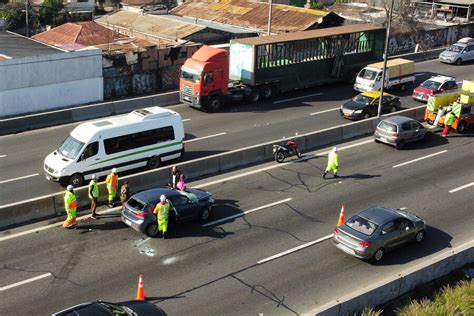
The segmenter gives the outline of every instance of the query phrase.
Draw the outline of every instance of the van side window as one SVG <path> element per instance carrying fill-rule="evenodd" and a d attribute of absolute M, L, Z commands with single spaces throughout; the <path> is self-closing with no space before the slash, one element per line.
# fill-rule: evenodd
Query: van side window
<path fill-rule="evenodd" d="M 97 140 L 96 142 L 95 142 L 88 144 L 84 151 L 80 160 L 84 160 L 90 157 L 97 155 L 99 147 L 99 144 Z"/>
<path fill-rule="evenodd" d="M 172 126 L 168 126 L 166 127 L 144 131 L 112 138 L 106 139 L 104 141 L 105 150 L 106 154 L 111 154 L 151 145 L 166 141 L 173 140 L 175 139 L 174 130 Z"/>

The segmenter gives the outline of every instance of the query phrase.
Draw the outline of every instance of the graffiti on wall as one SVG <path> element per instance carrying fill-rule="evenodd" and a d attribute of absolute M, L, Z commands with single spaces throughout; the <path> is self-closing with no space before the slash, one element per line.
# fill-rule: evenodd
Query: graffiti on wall
<path fill-rule="evenodd" d="M 451 26 L 447 28 L 423 31 L 419 31 L 414 33 L 405 33 L 395 34 L 390 37 L 388 51 L 390 56 L 416 52 L 415 51 L 416 46 L 418 43 L 418 50 L 421 51 L 444 47 L 454 43 L 459 39 L 465 37 L 474 37 L 474 24 L 467 24 L 465 25 Z"/>

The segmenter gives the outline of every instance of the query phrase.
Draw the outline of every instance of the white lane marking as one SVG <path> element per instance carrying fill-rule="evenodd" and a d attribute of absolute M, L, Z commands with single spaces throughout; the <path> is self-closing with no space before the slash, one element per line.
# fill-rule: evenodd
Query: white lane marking
<path fill-rule="evenodd" d="M 321 95 L 324 93 L 318 93 L 314 94 L 298 97 L 282 100 L 276 101 L 272 103 L 274 104 L 283 103 L 285 102 L 301 99 L 310 97 L 315 96 Z"/>
<path fill-rule="evenodd" d="M 205 139 L 219 136 L 226 135 L 226 132 L 222 132 L 224 133 L 213 134 L 215 135 L 210 135 L 202 137 L 186 140 L 185 139 L 184 143 L 188 143 L 191 142 Z"/>
<path fill-rule="evenodd" d="M 8 236 L 0 237 L 0 242 L 3 241 L 15 238 L 45 230 L 56 227 L 63 226 L 63 221 L 51 224 L 44 226 L 39 227 L 24 231 L 9 235 Z M 110 213 L 119 210 L 121 210 L 122 206 L 118 206 L 107 210 L 97 212 L 99 215 L 104 214 Z M 78 221 L 89 218 L 91 217 L 90 213 L 89 215 L 84 215 L 76 218 L 76 221 Z"/>
<path fill-rule="evenodd" d="M 183 119 L 182 122 L 190 121 L 192 119 L 187 118 L 189 119 Z"/>
<path fill-rule="evenodd" d="M 282 200 L 275 202 L 262 206 L 256 208 L 237 214 L 230 216 L 217 220 L 202 225 L 202 227 L 205 227 L 213 225 L 219 223 L 224 222 L 230 219 L 238 218 L 253 212 L 271 207 L 280 204 L 291 201 L 293 199 L 291 198 L 287 198 Z"/>
<path fill-rule="evenodd" d="M 38 174 L 40 173 L 37 173 L 33 174 L 24 176 L 11 179 L 0 181 L 0 185 L 1 184 L 5 183 L 19 180 L 32 177 L 40 175 Z"/>
<path fill-rule="evenodd" d="M 38 280 L 52 275 L 51 273 L 46 273 L 35 277 L 18 282 L 2 287 L 0 287 L 0 292 L 16 287 L 22 285 L 33 282 Z"/>
<path fill-rule="evenodd" d="M 0 158 L 3 158 L 7 156 L 8 155 L 0 155 Z"/>
<path fill-rule="evenodd" d="M 425 73 L 420 73 L 418 74 L 413 75 L 416 77 L 425 75 Z"/>
<path fill-rule="evenodd" d="M 316 112 L 312 113 L 310 113 L 311 116 L 325 113 L 341 109 L 338 107 L 336 108 L 330 109 Z"/>
<path fill-rule="evenodd" d="M 288 250 L 272 256 L 261 260 L 257 262 L 257 264 L 261 264 L 281 257 L 285 256 L 289 254 L 300 250 L 311 246 L 329 239 L 333 237 L 333 233 L 329 235 L 325 236 L 316 240 L 306 243 Z"/>
<path fill-rule="evenodd" d="M 415 159 L 402 163 L 392 166 L 392 168 L 396 168 L 399 167 L 415 162 L 429 158 L 435 156 L 442 154 L 447 152 L 447 150 L 444 150 L 439 152 L 431 154 L 421 157 Z"/>
<path fill-rule="evenodd" d="M 303 157 L 297 160 L 282 163 L 273 165 L 266 167 L 235 175 L 213 181 L 199 185 L 193 186 L 195 188 L 202 188 L 213 185 L 228 181 L 247 176 L 281 167 L 291 164 L 295 162 L 302 161 L 309 158 L 309 156 L 305 157 L 303 154 Z M 373 143 L 373 139 L 369 139 L 371 140 L 367 140 L 357 143 L 338 148 L 339 151 L 367 144 L 368 143 Z M 329 150 L 325 151 L 314 154 L 320 156 L 323 155 L 327 155 L 329 152 Z"/>
<path fill-rule="evenodd" d="M 450 189 L 449 193 L 454 193 L 456 192 L 472 186 L 474 186 L 474 182 L 469 183 L 467 184 L 451 190 Z"/>
<path fill-rule="evenodd" d="M 403 211 L 407 209 L 406 207 L 400 207 L 399 210 Z"/>

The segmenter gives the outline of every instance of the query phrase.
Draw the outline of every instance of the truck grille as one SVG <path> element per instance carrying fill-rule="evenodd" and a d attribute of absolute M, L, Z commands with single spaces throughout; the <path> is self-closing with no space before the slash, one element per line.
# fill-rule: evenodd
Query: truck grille
<path fill-rule="evenodd" d="M 44 168 L 47 172 L 52 173 L 54 173 L 54 169 L 45 164 L 44 163 Z"/>
<path fill-rule="evenodd" d="M 184 84 L 181 94 L 182 100 L 189 101 L 187 102 L 192 102 L 193 98 L 193 88 L 189 86 L 185 85 Z"/>

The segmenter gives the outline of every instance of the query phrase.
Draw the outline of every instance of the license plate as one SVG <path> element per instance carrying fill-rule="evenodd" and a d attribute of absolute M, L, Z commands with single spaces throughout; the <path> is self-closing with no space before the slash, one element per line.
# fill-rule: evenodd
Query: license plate
<path fill-rule="evenodd" d="M 389 141 L 385 138 L 383 137 L 382 137 L 380 137 L 380 141 L 385 142 Z"/>
<path fill-rule="evenodd" d="M 125 219 L 124 220 L 125 224 L 128 224 L 126 225 L 131 226 L 132 224 L 129 220 Z"/>

